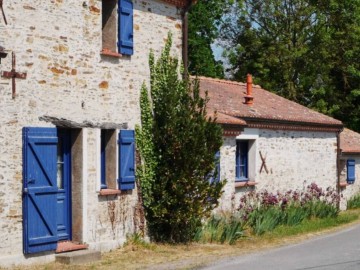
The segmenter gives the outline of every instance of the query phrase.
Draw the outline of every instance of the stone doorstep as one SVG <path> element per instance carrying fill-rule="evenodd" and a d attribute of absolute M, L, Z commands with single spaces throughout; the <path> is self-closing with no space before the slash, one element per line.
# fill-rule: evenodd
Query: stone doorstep
<path fill-rule="evenodd" d="M 68 265 L 77 264 L 82 264 L 94 262 L 100 260 L 101 260 L 101 253 L 100 251 L 86 250 L 78 250 L 76 251 L 68 252 L 64 253 L 56 254 L 55 259 L 55 261 L 64 264 L 70 264 Z"/>
<path fill-rule="evenodd" d="M 74 242 L 68 241 L 61 241 L 63 242 L 58 242 L 57 248 L 55 252 L 57 253 L 61 253 L 66 252 L 80 250 L 87 249 L 88 247 L 88 245 L 80 244 Z"/>

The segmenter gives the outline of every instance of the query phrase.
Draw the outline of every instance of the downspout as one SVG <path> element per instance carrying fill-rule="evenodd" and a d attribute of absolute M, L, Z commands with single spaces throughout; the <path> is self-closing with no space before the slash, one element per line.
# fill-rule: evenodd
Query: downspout
<path fill-rule="evenodd" d="M 339 200 L 338 200 L 337 204 L 337 208 L 340 209 L 340 198 L 341 200 L 340 193 L 341 188 L 340 185 L 340 173 L 341 175 L 340 168 L 340 159 L 341 155 L 340 140 L 340 134 L 343 130 L 343 128 L 341 128 L 337 133 L 337 156 L 336 160 L 337 174 L 337 188 L 336 188 Z"/>
<path fill-rule="evenodd" d="M 182 32 L 183 39 L 182 54 L 184 69 L 184 79 L 187 79 L 188 75 L 188 12 L 191 6 L 193 1 L 192 0 L 188 0 L 187 3 L 183 9 L 181 14 L 182 18 L 182 22 L 183 28 L 182 26 L 183 34 Z"/>

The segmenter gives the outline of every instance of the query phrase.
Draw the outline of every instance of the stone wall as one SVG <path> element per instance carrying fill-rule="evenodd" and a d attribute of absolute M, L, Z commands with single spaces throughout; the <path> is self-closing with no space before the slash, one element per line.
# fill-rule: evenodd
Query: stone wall
<path fill-rule="evenodd" d="M 226 179 L 227 183 L 221 201 L 220 209 L 225 210 L 234 209 L 238 205 L 239 199 L 244 192 L 254 189 L 259 190 L 266 189 L 273 192 L 280 191 L 285 191 L 291 189 L 301 189 L 305 186 L 313 182 L 324 188 L 330 186 L 336 189 L 337 178 L 336 159 L 337 141 L 335 133 L 295 131 L 246 129 L 239 137 L 225 137 L 224 144 L 221 149 L 221 179 Z M 236 139 L 242 139 L 251 141 L 251 147 L 249 151 L 249 180 L 257 183 L 256 187 L 241 187 L 235 188 L 235 161 Z M 267 173 L 264 168 L 260 171 L 262 165 L 262 161 L 260 157 L 260 151 L 266 161 Z"/>
<path fill-rule="evenodd" d="M 22 143 L 21 131 L 24 126 L 52 127 L 53 124 L 38 120 L 43 115 L 63 118 L 80 123 L 87 121 L 98 123 L 110 122 L 118 124 L 127 123 L 128 128 L 133 129 L 140 120 L 139 103 L 139 95 L 142 82 L 149 83 L 148 55 L 151 48 L 157 57 L 164 46 L 169 31 L 173 33 L 173 53 L 180 58 L 182 46 L 182 29 L 180 13 L 176 7 L 159 1 L 151 0 L 134 0 L 134 55 L 119 58 L 99 55 L 102 48 L 102 33 L 101 1 L 97 0 L 74 1 L 50 0 L 15 0 L 3 2 L 9 25 L 1 25 L 0 34 L 2 44 L 9 52 L 9 56 L 1 61 L 0 72 L 11 70 L 11 51 L 15 52 L 17 57 L 16 70 L 27 73 L 27 80 L 16 79 L 16 99 L 11 98 L 12 87 L 9 79 L 0 78 L 0 260 L 0 265 L 8 265 L 12 263 L 25 263 L 47 259 L 53 255 L 31 258 L 25 258 L 22 254 Z M 83 129 L 83 157 L 83 187 L 86 191 L 83 195 L 82 225 L 84 230 L 82 237 L 84 241 L 92 246 L 106 250 L 123 242 L 127 233 L 132 233 L 134 229 L 134 207 L 137 200 L 136 189 L 132 193 L 99 198 L 98 161 L 96 129 Z M 114 216 L 118 225 L 111 227 L 110 215 Z"/>
<path fill-rule="evenodd" d="M 347 206 L 347 200 L 348 200 L 353 196 L 360 193 L 360 156 L 358 155 L 342 155 L 340 161 L 340 182 L 342 183 L 346 183 L 347 181 L 347 172 L 346 161 L 349 159 L 355 160 L 355 183 L 351 184 L 341 187 L 341 193 L 342 197 L 343 197 L 341 201 L 340 208 L 343 210 L 345 210 Z"/>

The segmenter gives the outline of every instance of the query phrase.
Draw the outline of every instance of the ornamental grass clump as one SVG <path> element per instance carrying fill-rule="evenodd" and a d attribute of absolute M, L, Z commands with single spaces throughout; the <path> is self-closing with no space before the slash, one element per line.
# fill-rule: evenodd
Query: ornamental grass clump
<path fill-rule="evenodd" d="M 356 209 L 360 208 L 360 194 L 358 194 L 353 196 L 348 200 L 347 205 L 347 209 Z"/>
<path fill-rule="evenodd" d="M 239 239 L 244 236 L 244 230 L 245 224 L 243 220 L 238 216 L 222 214 L 223 215 L 214 215 L 209 218 L 206 222 L 204 222 L 202 227 L 198 229 L 195 235 L 194 240 L 198 242 L 205 243 L 219 243 L 223 244 L 226 243 L 231 245 L 236 243 L 235 242 Z"/>
<path fill-rule="evenodd" d="M 339 212 L 337 205 L 339 201 L 339 197 L 335 190 L 329 187 L 325 190 L 313 183 L 312 183 L 302 190 L 290 190 L 284 193 L 278 192 L 274 194 L 266 190 L 258 192 L 250 192 L 241 197 L 238 212 L 240 216 L 244 219 L 256 235 L 260 235 L 275 228 L 280 225 L 295 226 L 307 219 L 314 218 L 332 218 L 337 216 Z"/>

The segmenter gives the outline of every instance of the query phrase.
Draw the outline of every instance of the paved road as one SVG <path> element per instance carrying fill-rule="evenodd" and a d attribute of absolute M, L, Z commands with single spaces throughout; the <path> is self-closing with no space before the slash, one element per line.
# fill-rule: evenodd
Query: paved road
<path fill-rule="evenodd" d="M 294 245 L 283 247 L 268 251 L 261 252 L 221 261 L 207 267 L 201 268 L 208 270 L 238 270 L 242 269 L 249 270 L 305 270 L 309 269 L 314 270 L 360 270 L 360 224 L 355 226 L 333 234 L 322 236 Z"/>

